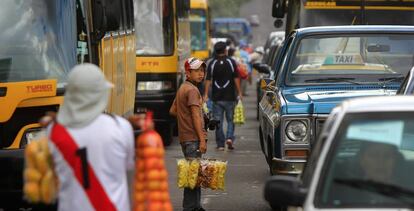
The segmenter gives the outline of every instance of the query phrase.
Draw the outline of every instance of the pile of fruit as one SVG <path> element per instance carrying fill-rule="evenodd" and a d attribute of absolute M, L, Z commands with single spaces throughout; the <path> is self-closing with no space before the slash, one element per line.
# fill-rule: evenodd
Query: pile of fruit
<path fill-rule="evenodd" d="M 135 187 L 135 196 L 134 211 L 172 211 L 173 209 L 168 190 L 168 175 L 165 167 L 164 156 L 164 150 L 162 140 L 159 134 L 155 131 L 151 129 L 144 129 L 144 131 L 137 139 L 136 147 L 137 145 L 136 153 L 137 157 L 136 164 Z"/>
<path fill-rule="evenodd" d="M 239 100 L 236 106 L 234 111 L 234 115 L 233 120 L 234 124 L 241 125 L 245 123 L 244 110 L 241 100 Z"/>
<path fill-rule="evenodd" d="M 23 190 L 25 199 L 32 203 L 38 203 L 51 204 L 55 202 L 57 195 L 57 189 L 58 185 L 57 178 L 53 169 L 53 164 L 51 156 L 49 152 L 48 143 L 46 136 L 44 136 L 38 140 L 30 142 L 26 147 L 25 152 L 25 158 L 24 181 L 24 186 Z"/>
<path fill-rule="evenodd" d="M 213 190 L 224 190 L 225 184 L 225 174 L 227 167 L 227 162 L 211 159 L 179 159 L 177 161 L 178 179 L 177 183 L 179 188 L 188 188 L 193 189 L 196 187 L 209 188 Z"/>

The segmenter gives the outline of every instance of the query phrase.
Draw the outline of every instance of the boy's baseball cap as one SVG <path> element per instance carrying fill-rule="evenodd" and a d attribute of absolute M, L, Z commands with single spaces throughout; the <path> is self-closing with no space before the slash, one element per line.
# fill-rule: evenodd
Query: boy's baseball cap
<path fill-rule="evenodd" d="M 201 60 L 197 58 L 193 57 L 190 58 L 185 61 L 185 71 L 189 72 L 190 70 L 195 69 L 199 69 L 202 65 L 205 69 L 206 67 L 206 63 Z"/>

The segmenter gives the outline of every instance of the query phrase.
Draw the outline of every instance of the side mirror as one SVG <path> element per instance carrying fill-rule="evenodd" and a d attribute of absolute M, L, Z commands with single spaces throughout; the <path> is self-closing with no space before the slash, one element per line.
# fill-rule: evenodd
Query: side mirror
<path fill-rule="evenodd" d="M 267 90 L 269 86 L 270 87 L 274 87 L 275 83 L 275 80 L 267 78 L 263 78 L 262 80 L 261 78 L 260 84 L 260 88 L 263 90 Z"/>
<path fill-rule="evenodd" d="M 307 192 L 305 189 L 301 188 L 301 183 L 298 178 L 291 176 L 274 176 L 266 181 L 264 190 L 264 194 L 265 200 L 269 202 L 269 203 L 272 208 L 293 206 L 297 207 L 302 206 L 305 200 Z"/>
<path fill-rule="evenodd" d="M 272 17 L 277 18 L 284 18 L 286 7 L 286 0 L 273 0 L 272 7 Z"/>
<path fill-rule="evenodd" d="M 259 73 L 268 74 L 271 72 L 271 68 L 266 64 L 259 63 L 255 63 L 252 65 L 254 69 L 256 69 Z"/>

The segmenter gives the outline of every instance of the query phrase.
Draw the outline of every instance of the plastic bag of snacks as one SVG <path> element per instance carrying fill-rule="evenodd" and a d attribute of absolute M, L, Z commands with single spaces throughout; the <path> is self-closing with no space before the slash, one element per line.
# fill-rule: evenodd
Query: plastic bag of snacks
<path fill-rule="evenodd" d="M 58 184 L 57 178 L 54 170 L 52 158 L 50 154 L 48 144 L 48 140 L 45 131 L 41 131 L 39 136 L 37 137 L 26 146 L 25 153 L 25 159 L 24 176 L 24 188 L 23 186 L 24 198 L 31 203 L 36 203 L 53 204 L 56 200 L 57 196 Z"/>
<path fill-rule="evenodd" d="M 242 102 L 240 99 L 235 107 L 233 121 L 235 124 L 240 125 L 244 124 L 245 120 L 244 113 L 244 109 L 242 103 Z"/>
<path fill-rule="evenodd" d="M 177 160 L 178 178 L 177 182 L 179 188 L 190 188 L 192 189 L 196 187 L 209 188 L 213 190 L 224 190 L 225 184 L 224 178 L 227 166 L 227 162 L 211 159 L 192 159 L 194 160 L 179 159 Z"/>
<path fill-rule="evenodd" d="M 178 176 L 177 183 L 179 188 L 189 187 L 188 186 L 188 178 L 189 166 L 189 162 L 186 162 L 188 161 L 184 159 L 181 159 L 177 160 L 177 168 Z"/>

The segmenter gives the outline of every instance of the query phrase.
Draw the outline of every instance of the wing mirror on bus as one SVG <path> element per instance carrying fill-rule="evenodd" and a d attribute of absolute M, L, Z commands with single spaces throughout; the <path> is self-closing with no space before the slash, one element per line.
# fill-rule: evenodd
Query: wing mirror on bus
<path fill-rule="evenodd" d="M 368 45 L 367 50 L 369 52 L 390 52 L 390 45 L 389 45 L 373 44 L 372 45 Z"/>
<path fill-rule="evenodd" d="M 268 74 L 269 74 L 271 70 L 269 66 L 267 64 L 259 63 L 255 63 L 252 65 L 254 69 L 256 69 L 259 73 Z"/>
<path fill-rule="evenodd" d="M 277 18 L 284 18 L 284 16 L 286 8 L 286 0 L 273 0 L 272 7 L 272 17 Z"/>
<path fill-rule="evenodd" d="M 306 197 L 306 189 L 302 188 L 300 180 L 298 178 L 290 176 L 273 176 L 265 182 L 264 193 L 265 200 L 269 202 L 269 203 L 273 209 L 291 206 L 299 207 L 303 205 Z"/>
<path fill-rule="evenodd" d="M 261 89 L 266 91 L 267 90 L 273 91 L 276 90 L 275 83 L 276 83 L 275 80 L 268 78 L 264 78 L 262 79 L 261 79 L 260 83 L 260 87 Z"/>

